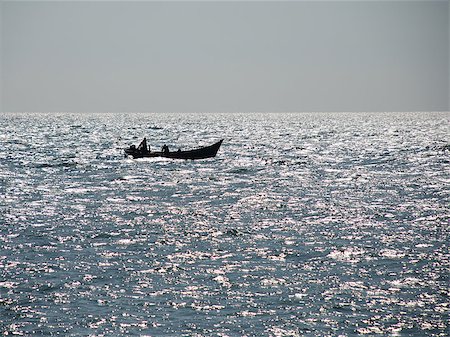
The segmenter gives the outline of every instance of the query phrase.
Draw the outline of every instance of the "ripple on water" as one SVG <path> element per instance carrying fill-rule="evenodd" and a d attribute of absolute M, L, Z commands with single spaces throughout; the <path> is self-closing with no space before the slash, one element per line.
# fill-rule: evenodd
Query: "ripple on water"
<path fill-rule="evenodd" d="M 3 114 L 0 154 L 0 329 L 3 334 L 135 335 L 262 336 L 384 335 L 445 336 L 448 330 L 449 298 L 448 206 L 449 172 L 447 168 L 449 136 L 448 113 L 374 114 L 323 114 L 32 114 Z M 123 156 L 122 149 L 145 136 L 154 149 L 162 146 L 192 148 L 226 138 L 216 159 L 201 161 L 172 161 L 165 158 L 133 160 Z"/>

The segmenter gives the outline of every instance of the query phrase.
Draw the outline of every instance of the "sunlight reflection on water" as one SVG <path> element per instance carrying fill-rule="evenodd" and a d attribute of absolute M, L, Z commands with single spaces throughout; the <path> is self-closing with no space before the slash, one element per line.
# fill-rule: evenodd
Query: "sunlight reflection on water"
<path fill-rule="evenodd" d="M 0 332 L 14 334 L 126 335 L 271 336 L 362 335 L 445 336 L 448 331 L 449 297 L 449 169 L 449 113 L 367 113 L 331 114 L 311 114 L 3 114 L 0 122 L 2 130 L 0 157 Z M 174 161 L 166 159 L 131 159 L 123 157 L 123 148 L 146 136 L 153 149 L 166 143 L 173 147 L 192 148 L 226 138 L 216 158 L 199 161 Z"/>

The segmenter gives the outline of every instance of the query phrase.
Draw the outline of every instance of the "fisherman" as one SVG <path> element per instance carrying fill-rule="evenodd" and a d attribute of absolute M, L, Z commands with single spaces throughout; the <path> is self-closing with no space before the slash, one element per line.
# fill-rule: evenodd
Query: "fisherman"
<path fill-rule="evenodd" d="M 169 152 L 169 148 L 165 143 L 162 148 L 162 152 L 165 154 L 168 154 Z"/>
<path fill-rule="evenodd" d="M 146 153 L 148 150 L 147 145 L 147 141 L 145 136 L 143 140 L 141 143 L 140 143 L 137 149 L 142 153 Z"/>

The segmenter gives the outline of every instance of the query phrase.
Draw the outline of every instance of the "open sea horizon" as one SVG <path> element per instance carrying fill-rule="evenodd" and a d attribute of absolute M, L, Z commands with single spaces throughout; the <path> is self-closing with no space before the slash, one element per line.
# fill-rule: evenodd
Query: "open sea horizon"
<path fill-rule="evenodd" d="M 449 198 L 450 184 L 450 112 L 358 113 L 0 113 L 0 333 L 4 335 L 46 336 L 348 336 L 450 336 L 450 305 Z M 190 149 L 224 140 L 216 158 L 191 161 L 156 158 L 132 159 L 124 156 L 124 148 L 138 144 L 145 136 L 153 151 L 166 144 L 173 150 Z"/>

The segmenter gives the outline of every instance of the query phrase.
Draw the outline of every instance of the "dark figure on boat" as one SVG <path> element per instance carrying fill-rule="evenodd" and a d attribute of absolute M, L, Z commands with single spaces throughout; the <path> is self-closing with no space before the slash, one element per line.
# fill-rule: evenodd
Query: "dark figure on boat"
<path fill-rule="evenodd" d="M 169 152 L 169 148 L 165 143 L 162 148 L 162 153 L 164 154 L 168 154 Z"/>
<path fill-rule="evenodd" d="M 149 153 L 150 151 L 150 146 L 147 146 L 147 141 L 145 136 L 144 138 L 141 142 L 137 148 L 137 152 L 138 151 L 143 154 Z"/>

